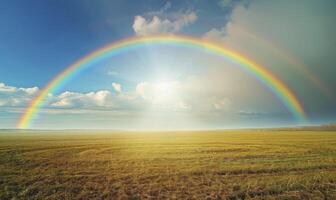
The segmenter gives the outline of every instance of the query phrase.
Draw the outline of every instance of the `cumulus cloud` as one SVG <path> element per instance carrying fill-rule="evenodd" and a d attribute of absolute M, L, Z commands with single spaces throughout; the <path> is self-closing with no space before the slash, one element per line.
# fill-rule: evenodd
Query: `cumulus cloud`
<path fill-rule="evenodd" d="M 248 8 L 251 3 L 251 0 L 220 0 L 218 5 L 222 8 L 223 12 L 222 23 L 220 27 L 215 27 L 206 32 L 203 36 L 204 38 L 219 41 L 223 41 L 228 34 L 229 25 L 230 27 L 232 24 L 232 22 L 236 20 L 237 10 L 239 11 L 237 12 L 243 12 Z"/>
<path fill-rule="evenodd" d="M 207 39 L 212 40 L 220 41 L 224 40 L 224 39 L 227 34 L 227 29 L 225 25 L 224 27 L 218 28 L 213 28 L 204 34 L 203 37 Z"/>
<path fill-rule="evenodd" d="M 87 92 L 80 92 L 66 91 L 57 95 L 49 95 L 45 105 L 41 111 L 44 115 L 48 115 L 47 121 L 60 117 L 71 116 L 78 119 L 79 123 L 84 117 L 91 120 L 99 118 L 103 121 L 107 121 L 107 116 L 113 120 L 120 117 L 125 117 L 123 123 L 139 116 L 143 119 L 149 120 L 148 126 L 155 121 L 160 124 L 179 118 L 182 120 L 185 115 L 189 120 L 191 115 L 200 120 L 215 120 L 217 116 L 221 117 L 232 114 L 237 116 L 237 111 L 249 108 L 239 105 L 237 110 L 236 104 L 240 103 L 231 92 L 244 90 L 237 85 L 231 85 L 229 79 L 233 73 L 219 73 L 216 69 L 216 75 L 205 73 L 186 77 L 180 80 L 176 80 L 161 82 L 152 82 L 148 81 L 140 82 L 129 91 L 121 90 L 117 93 L 106 90 L 102 90 Z M 33 94 L 37 94 L 38 89 L 30 88 L 17 88 L 0 84 L 0 103 L 4 99 L 2 95 L 6 92 L 7 100 L 16 98 L 21 99 L 27 98 L 31 101 Z M 6 107 L 1 108 L 11 113 L 15 112 L 12 108 L 18 109 L 12 101 L 14 107 L 10 107 L 11 111 Z M 228 85 L 228 87 L 216 87 L 219 85 Z M 19 114 L 23 110 L 14 110 Z M 242 97 L 242 99 L 247 99 L 251 102 L 251 99 Z M 239 111 L 238 115 L 243 115 Z M 146 115 L 145 119 L 142 115 Z"/>
<path fill-rule="evenodd" d="M 168 19 L 168 17 L 159 18 L 161 17 L 155 15 L 151 18 L 146 19 L 146 17 L 139 15 L 134 18 L 133 26 L 132 26 L 134 31 L 136 35 L 141 36 L 151 35 L 158 34 L 171 34 L 176 33 L 180 31 L 185 27 L 189 25 L 194 23 L 197 19 L 197 14 L 194 12 L 188 12 L 186 13 L 180 14 L 176 14 L 170 19 Z"/>
<path fill-rule="evenodd" d="M 79 93 L 71 92 L 67 91 L 63 93 L 56 97 L 55 96 L 55 100 L 51 105 L 51 106 L 59 108 L 82 108 L 103 107 L 109 107 L 113 106 L 111 94 L 109 91 L 105 90 L 101 90 L 101 91 L 85 93 Z"/>
<path fill-rule="evenodd" d="M 118 91 L 118 94 L 114 94 L 107 90 L 103 90 L 93 91 L 85 93 L 78 92 L 66 91 L 58 95 L 49 94 L 44 109 L 62 109 L 64 110 L 69 109 L 83 109 L 96 110 L 104 109 L 108 110 L 119 109 L 139 109 L 141 106 L 140 102 L 136 102 L 138 96 L 135 91 L 131 92 L 123 92 L 120 84 L 114 83 L 113 86 L 116 91 Z M 5 108 L 11 107 L 16 108 L 21 108 L 26 106 L 38 94 L 39 90 L 37 87 L 25 88 L 19 88 L 11 86 L 5 85 L 4 83 L 0 83 L 0 107 Z"/>
<path fill-rule="evenodd" d="M 0 92 L 5 93 L 12 93 L 21 92 L 25 93 L 29 95 L 33 95 L 37 93 L 39 89 L 37 88 L 39 87 L 23 88 L 19 88 L 11 86 L 5 85 L 4 83 L 0 83 Z"/>
<path fill-rule="evenodd" d="M 0 83 L 0 106 L 22 106 L 26 105 L 29 101 L 31 101 L 34 96 L 38 94 L 39 90 L 38 87 L 24 88 L 19 88 L 12 86 L 5 85 L 4 83 Z"/>
<path fill-rule="evenodd" d="M 114 84 L 118 90 L 120 89 L 117 94 L 112 93 L 107 90 L 101 90 L 84 93 L 67 91 L 62 93 L 57 96 L 50 97 L 49 104 L 45 106 L 48 108 L 61 109 L 73 109 L 82 110 L 80 109 L 89 110 L 104 110 L 108 111 L 117 110 L 137 110 L 142 109 L 140 103 L 137 98 L 137 94 L 134 92 L 125 92 L 121 90 L 121 84 Z"/>
<path fill-rule="evenodd" d="M 113 89 L 118 92 L 121 92 L 122 91 L 122 87 L 121 84 L 120 84 L 113 82 L 112 85 Z"/>
<path fill-rule="evenodd" d="M 159 111 L 170 112 L 181 111 L 195 114 L 200 113 L 204 114 L 214 112 L 218 113 L 222 112 L 231 113 L 236 113 L 237 109 L 237 104 L 239 109 L 247 109 L 240 104 L 246 104 L 246 99 L 249 99 L 249 106 L 254 105 L 254 103 L 249 96 L 244 96 L 244 94 L 250 94 L 249 89 L 240 84 L 233 84 L 235 80 L 248 80 L 246 74 L 237 69 L 231 71 L 216 68 L 214 71 L 209 71 L 196 75 L 189 75 L 180 80 L 175 80 L 159 82 L 144 81 L 135 85 L 133 89 L 127 90 L 122 90 L 122 85 L 114 82 L 112 84 L 111 90 L 101 90 L 86 92 L 87 93 L 80 92 L 66 91 L 58 95 L 50 95 L 44 109 L 49 109 L 63 110 L 65 114 L 69 110 L 101 110 L 112 111 L 121 110 L 129 112 L 142 110 L 150 108 Z M 0 84 L 0 94 L 4 93 L 8 94 L 6 99 L 0 97 L 0 105 L 9 105 L 9 100 L 11 105 L 19 105 L 14 99 L 24 99 L 27 103 L 37 92 L 38 88 L 16 88 Z M 259 89 L 255 84 L 249 84 L 255 93 Z M 258 95 L 263 99 L 267 99 L 262 95 Z M 260 102 L 257 98 L 255 102 Z M 261 106 L 265 107 L 264 102 Z M 272 104 L 271 107 L 277 107 Z M 116 91 L 112 93 L 112 89 Z M 17 91 L 21 91 L 20 95 Z M 221 87 L 216 86 L 221 85 Z"/>

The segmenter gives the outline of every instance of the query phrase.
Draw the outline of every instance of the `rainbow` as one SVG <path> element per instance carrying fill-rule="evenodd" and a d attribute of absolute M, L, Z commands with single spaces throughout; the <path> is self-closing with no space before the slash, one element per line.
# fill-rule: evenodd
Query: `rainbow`
<path fill-rule="evenodd" d="M 266 85 L 280 100 L 297 120 L 304 121 L 306 120 L 306 116 L 303 107 L 295 96 L 285 84 L 264 68 L 247 58 L 231 50 L 207 40 L 184 36 L 160 35 L 159 36 L 133 37 L 118 41 L 103 47 L 95 51 L 80 59 L 68 67 L 49 82 L 45 88 L 41 90 L 39 94 L 32 100 L 19 120 L 16 127 L 22 129 L 30 127 L 35 117 L 39 112 L 40 108 L 44 105 L 49 94 L 53 94 L 60 89 L 71 79 L 83 70 L 108 57 L 115 55 L 148 45 L 173 45 L 202 50 L 215 55 L 221 56 L 233 62 L 251 74 L 262 83 Z"/>
<path fill-rule="evenodd" d="M 260 37 L 255 33 L 240 26 L 236 25 L 235 24 L 235 29 L 237 29 L 236 33 L 242 34 L 252 40 L 254 40 L 265 47 L 277 56 L 285 61 L 289 64 L 294 68 L 298 70 L 302 75 L 310 80 L 325 96 L 332 100 L 336 100 L 336 98 L 333 93 L 331 89 L 323 80 L 319 78 L 311 71 L 309 67 L 302 62 L 302 61 L 290 54 L 288 50 L 285 50 L 281 48 L 273 42 Z"/>

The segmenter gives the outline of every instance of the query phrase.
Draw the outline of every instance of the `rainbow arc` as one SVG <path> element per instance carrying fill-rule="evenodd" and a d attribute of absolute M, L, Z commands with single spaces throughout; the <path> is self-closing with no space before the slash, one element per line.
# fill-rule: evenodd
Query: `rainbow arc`
<path fill-rule="evenodd" d="M 52 94 L 73 78 L 83 70 L 108 57 L 135 49 L 144 47 L 148 45 L 173 45 L 197 49 L 223 57 L 234 63 L 251 74 L 263 84 L 267 86 L 286 107 L 295 118 L 300 121 L 306 121 L 306 116 L 302 106 L 292 91 L 280 80 L 273 74 L 260 65 L 238 53 L 207 40 L 184 36 L 161 35 L 157 36 L 135 37 L 125 39 L 108 45 L 95 51 L 80 59 L 68 67 L 50 81 L 31 102 L 22 115 L 17 124 L 17 128 L 30 128 L 34 118 L 38 115 L 39 111 L 44 105 L 49 94 Z"/>

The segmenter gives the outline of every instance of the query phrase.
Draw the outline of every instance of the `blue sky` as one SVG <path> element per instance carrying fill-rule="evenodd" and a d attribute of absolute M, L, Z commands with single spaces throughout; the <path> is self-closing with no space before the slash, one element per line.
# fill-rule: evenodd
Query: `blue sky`
<path fill-rule="evenodd" d="M 1 7 L 1 26 L 4 27 L 0 33 L 1 43 L 1 47 L 0 51 L 1 57 L 0 63 L 2 67 L 0 73 L 4 75 L 5 71 L 7 76 L 1 77 L 3 82 L 19 86 L 25 86 L 36 85 L 41 87 L 57 73 L 78 58 L 110 42 L 125 38 L 133 35 L 132 24 L 135 16 L 162 9 L 168 3 L 164 1 L 98 1 L 94 3 L 90 1 L 36 1 L 24 2 L 23 1 L 5 1 Z M 211 11 L 222 12 L 216 1 L 209 3 L 201 1 L 196 4 L 189 2 L 176 1 L 170 10 L 174 11 L 195 9 L 200 10 L 194 7 L 208 7 Z M 218 15 L 213 15 L 204 11 L 199 11 L 199 14 L 204 16 L 203 20 L 199 22 L 202 27 L 210 23 L 214 24 L 217 19 Z M 183 33 L 197 35 L 202 32 L 197 28 L 187 26 Z M 18 71 L 23 72 L 18 74 Z"/>
<path fill-rule="evenodd" d="M 335 75 L 336 29 L 333 24 L 336 17 L 334 1 L 275 1 L 231 0 L 205 1 L 197 0 L 175 1 L 135 1 L 127 0 L 113 1 L 65 0 L 55 1 L 43 0 L 24 1 L 8 0 L 1 3 L 0 12 L 0 128 L 12 128 L 28 103 L 52 78 L 78 59 L 91 52 L 109 43 L 129 37 L 156 34 L 190 35 L 215 41 L 253 59 L 275 74 L 295 93 L 304 106 L 312 124 L 333 123 L 336 119 L 336 86 Z M 200 129 L 298 125 L 282 104 L 260 83 L 234 66 L 218 58 L 190 49 L 159 46 L 137 50 L 103 61 L 80 74 L 52 97 L 34 124 L 33 128 L 53 128 L 62 126 L 66 128 L 162 129 Z M 303 64 L 312 74 L 322 80 L 329 92 L 328 97 L 294 65 L 286 58 L 291 57 Z M 155 118 L 157 126 L 151 125 Z M 81 124 L 83 120 L 87 120 L 86 125 Z M 129 121 L 135 122 L 129 127 Z"/>

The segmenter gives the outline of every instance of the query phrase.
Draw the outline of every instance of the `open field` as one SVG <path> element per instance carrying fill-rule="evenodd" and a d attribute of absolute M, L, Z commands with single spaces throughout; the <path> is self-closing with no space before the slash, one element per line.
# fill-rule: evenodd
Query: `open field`
<path fill-rule="evenodd" d="M 336 199 L 336 131 L 224 131 L 222 132 L 187 132 L 153 133 L 86 133 L 76 132 L 0 133 L 0 199 L 164 199 L 317 199 Z"/>

